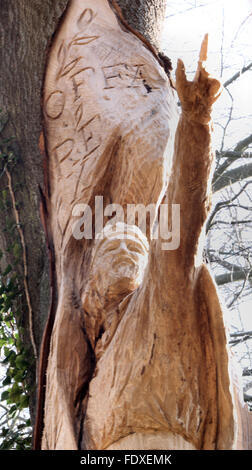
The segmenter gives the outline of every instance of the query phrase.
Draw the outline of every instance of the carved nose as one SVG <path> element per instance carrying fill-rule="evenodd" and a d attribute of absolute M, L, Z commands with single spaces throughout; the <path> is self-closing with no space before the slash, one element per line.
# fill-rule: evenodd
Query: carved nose
<path fill-rule="evenodd" d="M 121 242 L 119 249 L 120 249 L 120 252 L 129 253 L 129 251 L 127 246 L 125 242 Z"/>

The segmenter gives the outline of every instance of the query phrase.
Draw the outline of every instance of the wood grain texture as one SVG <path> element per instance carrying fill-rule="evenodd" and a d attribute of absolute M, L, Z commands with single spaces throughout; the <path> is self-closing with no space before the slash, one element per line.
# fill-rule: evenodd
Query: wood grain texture
<path fill-rule="evenodd" d="M 104 204 L 108 201 L 124 205 L 142 200 L 145 204 L 158 202 L 167 175 L 164 154 L 168 139 L 174 99 L 174 95 L 165 72 L 153 55 L 137 37 L 123 30 L 107 2 L 84 2 L 73 1 L 61 26 L 57 33 L 50 52 L 44 90 L 44 104 L 45 134 L 48 156 L 48 188 L 47 209 L 49 214 L 48 225 L 54 244 L 59 299 L 55 325 L 60 325 L 63 314 L 61 296 L 75 299 L 81 313 L 80 299 L 88 277 L 89 260 L 92 243 L 85 240 L 78 242 L 72 237 L 72 225 L 75 220 L 71 213 L 77 203 L 87 203 L 94 209 L 94 198 L 96 194 L 104 196 Z M 79 363 L 83 357 L 73 356 L 71 367 L 81 369 Z M 142 152 L 141 126 L 146 129 L 145 152 Z M 146 171 L 150 174 L 151 191 L 143 185 Z M 61 381 L 56 377 L 52 393 L 58 395 L 57 384 Z M 154 125 L 158 131 L 154 140 L 149 131 Z M 56 357 L 49 359 L 57 364 L 59 354 L 56 347 Z M 65 352 L 72 341 L 70 336 L 64 347 Z M 50 448 L 59 445 L 54 442 L 48 444 Z M 92 369 L 89 356 L 87 369 Z M 129 163 L 136 159 L 135 168 Z M 46 404 L 46 423 L 49 415 Z M 75 433 L 75 446 L 78 440 Z"/>
<path fill-rule="evenodd" d="M 207 74 L 203 63 L 207 54 L 207 38 L 203 41 L 197 73 L 193 82 L 187 81 L 182 61 L 177 66 L 177 90 L 183 107 L 177 128 L 173 156 L 173 137 L 177 123 L 176 98 L 167 76 L 154 55 L 140 39 L 123 27 L 106 0 L 72 0 L 63 22 L 54 39 L 47 66 L 43 105 L 48 164 L 47 224 L 55 247 L 55 263 L 59 296 L 48 364 L 43 442 L 43 449 L 160 449 L 164 448 L 207 449 L 233 449 L 236 445 L 236 423 L 233 384 L 225 323 L 215 284 L 202 259 L 202 238 L 210 204 L 210 181 L 214 159 L 211 147 L 211 109 L 219 94 L 220 83 Z M 163 250 L 163 239 L 151 240 L 151 223 L 146 237 L 133 225 L 125 224 L 124 217 L 127 204 L 155 204 L 157 218 L 160 201 L 181 205 L 180 247 L 172 251 Z M 78 203 L 88 204 L 94 216 L 96 195 L 104 196 L 104 204 L 113 203 L 123 206 L 122 219 L 116 223 L 105 217 L 101 228 L 104 238 L 100 241 L 73 238 L 72 227 L 75 220 L 73 210 Z"/>

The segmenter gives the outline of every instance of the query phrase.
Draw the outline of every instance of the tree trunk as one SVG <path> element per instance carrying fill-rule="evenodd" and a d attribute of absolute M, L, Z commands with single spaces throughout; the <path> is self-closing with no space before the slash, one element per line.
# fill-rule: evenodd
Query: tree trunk
<path fill-rule="evenodd" d="M 143 35 L 148 41 L 159 49 L 160 45 L 161 35 L 163 22 L 165 14 L 166 4 L 167 2 L 164 0 L 151 0 L 145 1 L 137 0 L 133 1 L 129 0 L 118 0 L 117 3 L 121 7 L 123 15 L 128 24 Z"/>
<path fill-rule="evenodd" d="M 1 263 L 3 269 L 9 263 L 18 274 L 23 293 L 21 301 L 22 316 L 18 323 L 25 328 L 24 340 L 31 348 L 31 352 L 38 357 L 42 336 L 50 305 L 50 287 L 48 255 L 44 231 L 41 223 L 39 209 L 41 197 L 39 187 L 44 185 L 43 157 L 39 148 L 39 140 L 42 129 L 41 106 L 41 93 L 48 49 L 59 21 L 67 6 L 68 0 L 17 0 L 1 0 L 0 30 L 1 34 L 0 81 L 1 85 L 0 106 L 2 113 L 0 117 L 1 130 L 0 139 L 1 149 L 4 138 L 14 137 L 14 141 L 9 146 L 8 151 L 14 151 L 17 161 L 15 165 L 10 167 L 8 179 L 6 171 L 0 179 L 1 216 L 0 239 L 0 246 L 4 254 Z M 128 22 L 156 46 L 158 46 L 166 0 L 120 0 L 119 3 Z M 35 391 L 31 392 L 30 408 L 33 421 L 35 413 Z M 34 391 L 35 375 L 35 367 L 31 369 L 30 384 Z M 18 255 L 13 248 L 15 244 L 19 245 Z M 17 208 L 15 213 L 13 205 Z"/>
<path fill-rule="evenodd" d="M 17 163 L 11 170 L 11 180 L 4 174 L 0 181 L 2 199 L 6 189 L 8 194 L 8 205 L 2 206 L 1 215 L 1 247 L 4 254 L 2 265 L 11 264 L 19 277 L 19 283 L 23 290 L 22 309 L 22 318 L 18 321 L 25 329 L 25 340 L 27 344 L 34 344 L 31 353 L 38 355 L 43 330 L 48 313 L 50 297 L 48 257 L 43 229 L 40 221 L 39 206 L 40 202 L 39 185 L 43 186 L 43 163 L 41 154 L 39 150 L 39 138 L 41 131 L 41 90 L 44 72 L 47 49 L 60 17 L 66 6 L 67 1 L 57 1 L 49 0 L 42 3 L 37 0 L 23 0 L 17 1 L 1 0 L 0 26 L 1 32 L 1 59 L 0 78 L 1 84 L 0 107 L 8 120 L 1 136 L 15 139 L 11 146 L 17 159 Z M 17 220 L 13 210 L 13 202 L 10 193 L 11 184 L 20 221 L 20 227 L 24 236 L 24 246 L 21 246 L 20 235 L 17 228 Z M 20 254 L 18 258 L 13 255 L 13 250 L 7 252 L 13 245 L 13 235 L 20 246 Z M 35 392 L 31 397 L 31 415 L 34 420 L 35 404 Z M 34 391 L 35 373 L 35 367 L 30 380 Z M 26 294 L 24 287 L 24 279 L 27 273 Z M 6 231 L 6 225 L 16 229 Z M 25 258 L 27 266 L 23 266 Z"/>

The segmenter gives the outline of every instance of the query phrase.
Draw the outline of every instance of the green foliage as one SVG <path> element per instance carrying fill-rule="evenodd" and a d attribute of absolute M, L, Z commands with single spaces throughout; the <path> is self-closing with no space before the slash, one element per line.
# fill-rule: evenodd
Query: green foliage
<path fill-rule="evenodd" d="M 31 440 L 30 433 L 26 431 L 30 424 L 30 420 L 28 420 L 22 424 L 17 425 L 15 430 L 8 428 L 2 427 L 2 433 L 3 441 L 0 445 L 0 450 L 27 450 L 31 449 Z"/>
<path fill-rule="evenodd" d="M 13 270 L 13 267 L 9 264 L 0 274 L 0 340 L 1 372 L 4 371 L 5 375 L 1 383 L 0 418 L 0 450 L 14 449 L 19 450 L 31 449 L 31 426 L 28 409 L 30 392 L 27 379 L 28 371 L 31 366 L 31 361 L 30 352 L 24 347 L 23 332 L 21 327 L 20 314 L 17 309 L 18 299 L 22 296 L 18 283 L 17 277 Z M 16 163 L 16 156 L 13 150 L 13 138 L 6 139 L 1 136 L 1 134 L 8 121 L 8 115 L 0 110 L 0 177 L 3 176 L 7 168 L 10 172 Z M 5 229 L 11 233 L 12 237 L 12 242 L 7 251 L 12 254 L 14 265 L 19 263 L 21 259 L 22 250 L 19 242 L 15 241 L 14 232 L 16 225 L 10 215 L 10 204 L 9 191 L 7 187 L 0 192 L 0 210 L 4 210 L 7 215 L 5 219 Z M 0 250 L 0 260 L 2 257 L 2 253 Z"/>
<path fill-rule="evenodd" d="M 18 312 L 16 311 L 14 316 L 13 306 L 15 302 L 21 294 L 16 277 L 12 272 L 11 266 L 8 266 L 2 274 L 0 278 L 0 348 L 2 360 L 2 366 L 5 370 L 5 376 L 1 386 L 2 390 L 1 397 L 1 403 L 5 402 L 5 406 L 1 406 L 4 411 L 0 420 L 0 449 L 31 449 L 31 429 L 27 409 L 29 402 L 29 390 L 27 384 L 27 372 L 31 362 L 29 351 L 24 347 L 23 342 L 17 327 Z"/>

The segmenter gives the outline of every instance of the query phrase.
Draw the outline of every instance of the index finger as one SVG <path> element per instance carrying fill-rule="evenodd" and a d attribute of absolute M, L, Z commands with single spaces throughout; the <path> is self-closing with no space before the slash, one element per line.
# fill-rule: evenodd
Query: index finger
<path fill-rule="evenodd" d="M 203 68 L 202 65 L 207 59 L 208 49 L 208 33 L 205 35 L 201 44 L 201 47 L 199 57 L 198 65 L 194 79 L 194 81 L 197 81 Z"/>
<path fill-rule="evenodd" d="M 208 32 L 204 37 L 202 42 L 201 47 L 199 58 L 199 62 L 203 62 L 207 60 L 208 50 Z"/>

